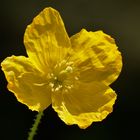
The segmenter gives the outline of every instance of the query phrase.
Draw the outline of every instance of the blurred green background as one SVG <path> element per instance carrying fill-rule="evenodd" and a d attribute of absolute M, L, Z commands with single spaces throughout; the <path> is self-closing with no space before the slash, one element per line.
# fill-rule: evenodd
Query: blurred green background
<path fill-rule="evenodd" d="M 27 25 L 31 23 L 32 19 L 43 9 L 50 6 L 58 10 L 63 18 L 67 31 L 70 36 L 78 32 L 83 28 L 94 31 L 101 30 L 115 38 L 120 51 L 122 52 L 124 66 L 120 77 L 111 86 L 118 93 L 118 98 L 114 107 L 114 111 L 102 122 L 95 123 L 85 130 L 81 130 L 76 126 L 67 126 L 61 121 L 51 107 L 45 110 L 45 114 L 39 127 L 38 135 L 35 138 L 35 140 L 53 140 L 56 138 L 59 140 L 108 140 L 120 140 L 132 137 L 134 139 L 136 139 L 139 133 L 138 126 L 140 115 L 140 94 L 139 90 L 140 68 L 140 1 L 138 0 L 89 0 L 1 0 L 0 3 L 0 62 L 8 56 L 15 55 L 26 55 L 26 54 L 23 42 L 23 36 Z M 9 92 L 6 87 L 7 83 L 3 74 L 0 70 L 0 140 L 26 140 L 28 131 L 32 124 L 36 113 L 31 111 L 24 105 L 18 102 L 12 93 Z"/>

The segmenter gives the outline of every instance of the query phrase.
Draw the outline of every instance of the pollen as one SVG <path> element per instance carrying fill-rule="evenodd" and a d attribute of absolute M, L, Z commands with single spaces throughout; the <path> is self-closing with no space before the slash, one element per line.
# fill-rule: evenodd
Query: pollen
<path fill-rule="evenodd" d="M 73 62 L 66 62 L 66 60 L 61 61 L 60 63 L 56 64 L 55 69 L 52 70 L 51 73 L 48 74 L 49 84 L 50 88 L 51 86 L 51 91 L 54 92 L 61 90 L 64 90 L 65 92 L 71 90 L 74 86 L 75 81 L 79 79 L 77 78 L 79 77 L 75 76 L 74 65 L 73 67 Z"/>
<path fill-rule="evenodd" d="M 72 73 L 73 70 L 71 66 L 67 66 L 66 69 L 67 72 Z"/>

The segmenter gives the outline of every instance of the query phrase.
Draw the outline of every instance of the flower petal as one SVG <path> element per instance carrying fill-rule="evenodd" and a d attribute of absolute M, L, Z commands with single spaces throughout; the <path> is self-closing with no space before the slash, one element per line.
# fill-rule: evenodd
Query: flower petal
<path fill-rule="evenodd" d="M 52 67 L 59 61 L 63 60 L 66 55 L 67 55 L 68 49 L 70 46 L 70 40 L 66 32 L 63 21 L 62 20 L 60 14 L 59 16 L 59 12 L 52 8 L 46 8 L 36 16 L 31 24 L 27 26 L 27 28 L 24 35 L 24 42 L 26 49 L 28 55 L 32 62 L 41 69 L 46 71 L 48 68 Z"/>
<path fill-rule="evenodd" d="M 72 124 L 76 124 L 81 128 L 85 129 L 86 128 L 94 122 L 101 121 L 106 118 L 106 117 L 112 110 L 113 105 L 116 99 L 116 95 L 114 91 L 109 87 L 101 83 L 93 82 L 95 83 L 80 83 L 79 87 L 72 90 L 68 93 L 63 92 L 62 94 L 53 94 L 52 97 L 52 105 L 54 109 L 58 114 L 61 119 L 67 124 L 72 125 Z"/>
<path fill-rule="evenodd" d="M 38 111 L 43 110 L 49 106 L 51 102 L 50 93 L 51 95 L 51 93 L 47 85 L 45 84 L 47 83 L 43 78 L 43 77 L 42 73 L 35 68 L 29 60 L 29 59 L 23 56 L 17 56 L 19 57 L 13 56 L 11 57 L 7 57 L 1 64 L 3 72 L 4 71 L 6 78 L 8 82 L 8 89 L 12 92 L 13 92 L 19 102 L 20 102 L 27 105 L 31 110 L 35 110 Z"/>
<path fill-rule="evenodd" d="M 72 57 L 73 60 L 79 68 L 81 72 L 81 80 L 86 82 L 95 80 L 96 81 L 102 81 L 107 85 L 111 84 L 112 82 L 116 80 L 119 75 L 121 71 L 122 65 L 122 58 L 120 53 L 117 48 L 117 47 L 113 38 L 106 34 L 101 31 L 91 32 L 87 32 L 84 28 L 82 31 L 71 37 L 71 43 L 74 50 L 76 52 L 73 58 Z"/>

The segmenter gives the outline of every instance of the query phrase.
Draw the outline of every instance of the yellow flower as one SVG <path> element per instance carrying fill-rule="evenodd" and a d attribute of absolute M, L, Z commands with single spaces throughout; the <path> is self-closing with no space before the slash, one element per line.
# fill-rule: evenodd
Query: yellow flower
<path fill-rule="evenodd" d="M 28 57 L 22 56 L 14 56 L 8 57 L 3 61 L 1 65 L 8 82 L 8 89 L 13 92 L 19 102 L 27 105 L 31 110 L 42 111 L 46 109 L 51 103 L 53 108 L 58 114 L 58 116 L 68 125 L 77 124 L 81 128 L 86 128 L 94 122 L 103 120 L 112 111 L 113 105 L 116 99 L 116 93 L 109 86 L 119 76 L 122 66 L 122 60 L 121 55 L 116 46 L 114 39 L 101 31 L 89 32 L 83 29 L 78 33 L 69 38 L 67 34 L 62 20 L 59 14 L 59 12 L 52 8 L 45 8 L 40 14 L 36 16 L 31 24 L 27 26 L 24 37 L 24 42 Z"/>

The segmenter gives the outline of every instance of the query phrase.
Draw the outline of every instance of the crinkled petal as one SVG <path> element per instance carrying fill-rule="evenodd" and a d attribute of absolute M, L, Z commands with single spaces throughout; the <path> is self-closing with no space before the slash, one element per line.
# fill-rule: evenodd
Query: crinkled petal
<path fill-rule="evenodd" d="M 109 36 L 101 31 L 92 32 L 88 32 L 84 29 L 82 29 L 81 32 L 77 33 L 77 34 L 71 37 L 71 43 L 73 48 L 75 52 L 75 54 L 72 59 L 75 63 L 80 71 L 81 79 L 80 77 L 81 80 L 86 82 L 91 81 L 101 81 L 105 83 L 107 85 L 111 84 L 112 82 L 116 80 L 119 75 L 121 71 L 122 65 L 122 59 L 121 54 L 118 50 L 116 45 L 114 39 Z"/>
<path fill-rule="evenodd" d="M 94 83 L 80 83 L 78 87 L 73 89 L 69 92 L 63 92 L 60 94 L 53 94 L 52 97 L 52 105 L 54 109 L 58 114 L 58 115 L 65 123 L 69 125 L 76 124 L 81 128 L 85 129 L 86 128 L 92 124 L 92 122 L 103 121 L 101 120 L 105 119 L 108 114 L 112 112 L 113 106 L 114 103 L 116 99 L 116 95 L 114 91 L 109 87 L 101 83 L 97 82 L 92 82 Z"/>
<path fill-rule="evenodd" d="M 27 53 L 29 57 L 33 63 L 44 71 L 46 72 L 50 67 L 52 68 L 58 62 L 62 60 L 66 57 L 67 57 L 68 51 L 69 53 L 68 48 L 70 48 L 70 40 L 66 32 L 63 21 L 62 20 L 60 14 L 59 16 L 59 12 L 52 8 L 46 8 L 36 16 L 31 24 L 27 26 L 27 28 L 24 35 L 24 42 L 26 49 Z"/>
<path fill-rule="evenodd" d="M 49 106 L 51 102 L 51 93 L 49 88 L 47 85 L 47 83 L 43 77 L 42 73 L 36 69 L 34 65 L 29 61 L 29 59 L 23 56 L 10 56 L 12 57 L 8 57 L 1 63 L 2 69 L 3 70 L 5 75 L 8 82 L 8 89 L 12 92 L 13 92 L 16 97 L 18 101 L 28 106 L 31 110 L 35 110 L 38 111 L 43 110 Z"/>

